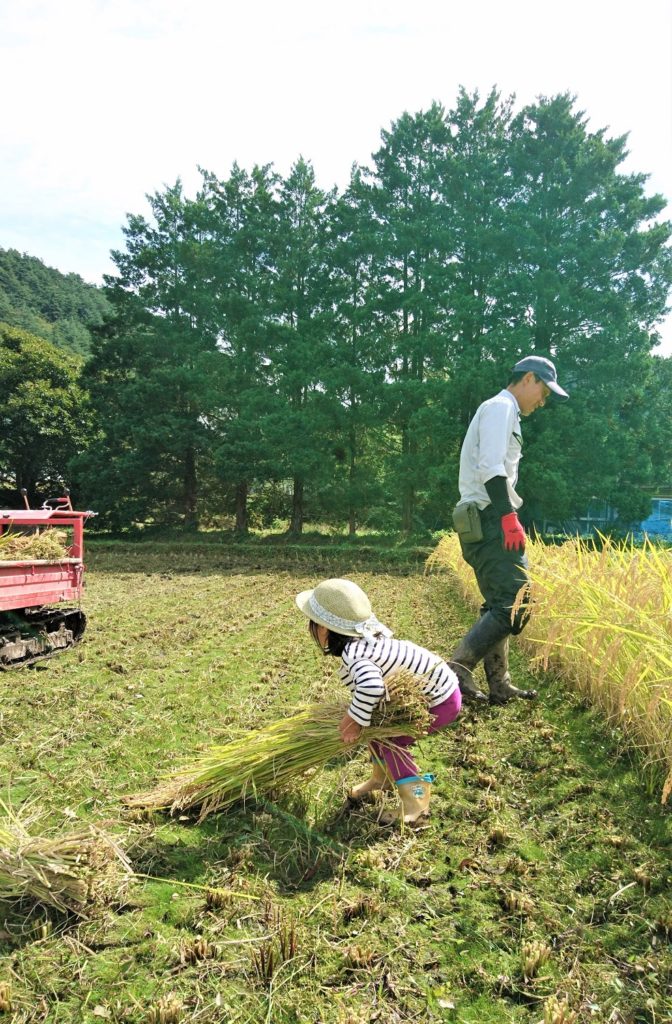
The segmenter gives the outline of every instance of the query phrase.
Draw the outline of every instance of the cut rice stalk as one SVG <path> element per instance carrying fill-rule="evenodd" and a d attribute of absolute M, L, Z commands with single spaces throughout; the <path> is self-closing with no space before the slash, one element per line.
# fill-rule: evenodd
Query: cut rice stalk
<path fill-rule="evenodd" d="M 8 532 L 0 536 L 0 560 L 5 561 L 34 560 L 58 561 L 68 557 L 67 535 L 65 530 L 48 528 L 38 532 L 22 533 Z"/>
<path fill-rule="evenodd" d="M 87 826 L 66 834 L 37 834 L 38 812 L 28 813 L 24 807 L 19 813 L 0 799 L 0 900 L 17 901 L 26 898 L 64 910 L 82 913 L 86 905 L 104 896 L 116 895 L 133 872 L 121 848 L 112 838 L 93 826 Z"/>
<path fill-rule="evenodd" d="M 297 776 L 336 757 L 353 754 L 360 746 L 376 741 L 395 750 L 394 738 L 404 734 L 419 738 L 426 733 L 430 720 L 427 699 L 421 694 L 418 677 L 401 671 L 388 681 L 389 700 L 381 704 L 372 725 L 364 729 L 356 744 L 344 744 L 337 727 L 347 709 L 343 703 L 328 703 L 306 707 L 288 717 L 235 739 L 224 745 L 214 746 L 195 762 L 175 771 L 161 784 L 153 790 L 126 798 L 125 803 L 134 808 L 176 811 L 200 807 L 199 822 L 212 812 L 228 809 L 237 802 L 256 797 L 285 786 Z"/>

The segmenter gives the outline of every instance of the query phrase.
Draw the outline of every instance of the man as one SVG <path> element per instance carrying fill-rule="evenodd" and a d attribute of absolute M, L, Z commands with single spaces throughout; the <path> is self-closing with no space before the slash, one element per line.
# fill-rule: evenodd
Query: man
<path fill-rule="evenodd" d="M 461 450 L 459 480 L 460 500 L 453 514 L 464 559 L 473 568 L 483 600 L 480 618 L 462 640 L 448 662 L 457 674 L 463 698 L 474 701 L 488 699 L 473 681 L 472 670 L 483 659 L 491 704 L 504 704 L 513 697 L 536 698 L 536 690 L 522 690 L 512 685 L 508 667 L 509 635 L 521 633 L 529 616 L 525 602 L 515 605 L 519 592 L 528 582 L 525 548 L 526 535 L 516 513 L 523 501 L 515 491 L 522 445 L 520 417 L 530 415 L 550 398 L 556 401 L 565 401 L 570 396 L 558 385 L 556 369 L 551 360 L 538 356 L 527 356 L 515 364 L 508 387 L 480 405 L 469 426 Z"/>

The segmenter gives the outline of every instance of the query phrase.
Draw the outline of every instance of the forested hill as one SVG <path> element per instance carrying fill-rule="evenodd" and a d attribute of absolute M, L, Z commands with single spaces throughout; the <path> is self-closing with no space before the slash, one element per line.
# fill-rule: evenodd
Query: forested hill
<path fill-rule="evenodd" d="M 22 328 L 60 347 L 81 355 L 87 355 L 90 345 L 90 326 L 100 324 L 108 305 L 101 289 L 85 282 L 75 273 L 64 274 L 47 266 L 38 258 L 21 253 L 13 249 L 0 249 L 0 320 L 12 326 Z"/>

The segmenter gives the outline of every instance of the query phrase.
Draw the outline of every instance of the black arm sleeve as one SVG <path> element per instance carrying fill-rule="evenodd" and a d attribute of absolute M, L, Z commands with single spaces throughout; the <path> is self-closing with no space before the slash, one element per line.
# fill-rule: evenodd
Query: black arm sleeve
<path fill-rule="evenodd" d="M 506 477 L 496 476 L 486 481 L 484 485 L 493 508 L 501 517 L 513 511 L 509 496 Z"/>

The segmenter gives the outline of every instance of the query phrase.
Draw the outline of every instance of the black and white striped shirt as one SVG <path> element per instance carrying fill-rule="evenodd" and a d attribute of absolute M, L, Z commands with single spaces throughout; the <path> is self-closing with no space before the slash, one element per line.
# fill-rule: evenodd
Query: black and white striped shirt
<path fill-rule="evenodd" d="M 458 679 L 454 672 L 438 655 L 409 641 L 381 637 L 370 640 L 354 638 L 344 649 L 339 670 L 340 678 L 354 695 L 348 710 L 349 716 L 362 726 L 370 726 L 372 711 L 386 695 L 385 681 L 403 668 L 418 676 L 418 680 L 422 685 L 422 693 L 428 697 L 430 708 L 442 703 L 454 692 L 458 685 Z"/>

